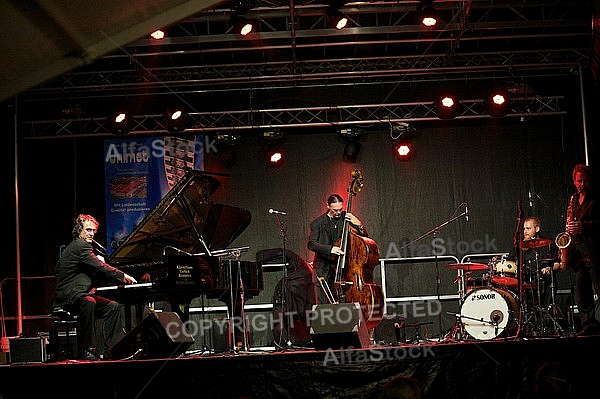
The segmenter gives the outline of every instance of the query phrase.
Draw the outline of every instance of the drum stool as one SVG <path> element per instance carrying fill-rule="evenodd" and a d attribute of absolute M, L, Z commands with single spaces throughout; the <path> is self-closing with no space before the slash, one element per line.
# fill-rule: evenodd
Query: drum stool
<path fill-rule="evenodd" d="M 57 361 L 67 359 L 74 359 L 77 354 L 72 351 L 75 341 L 71 342 L 71 338 L 76 339 L 76 332 L 77 316 L 69 310 L 62 307 L 54 307 L 51 312 L 51 319 L 52 321 L 49 340 L 50 349 L 49 353 L 50 357 L 49 361 Z M 59 343 L 59 334 L 64 332 L 65 340 L 64 346 Z"/>

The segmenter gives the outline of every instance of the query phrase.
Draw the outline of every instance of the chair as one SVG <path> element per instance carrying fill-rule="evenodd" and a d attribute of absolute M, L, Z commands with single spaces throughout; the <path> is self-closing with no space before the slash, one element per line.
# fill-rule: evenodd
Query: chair
<path fill-rule="evenodd" d="M 54 307 L 51 311 L 51 318 L 52 322 L 49 340 L 50 352 L 49 350 L 50 361 L 56 361 L 75 358 L 76 354 L 73 348 L 76 347 L 76 333 L 77 315 L 70 310 L 62 307 Z M 65 341 L 62 346 L 58 336 L 63 333 L 65 337 Z"/>

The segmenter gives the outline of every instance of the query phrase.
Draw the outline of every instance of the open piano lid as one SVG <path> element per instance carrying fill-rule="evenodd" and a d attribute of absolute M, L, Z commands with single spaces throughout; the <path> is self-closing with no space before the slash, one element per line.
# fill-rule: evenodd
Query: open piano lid
<path fill-rule="evenodd" d="M 107 259 L 109 264 L 116 266 L 133 263 L 150 262 L 162 258 L 165 253 L 174 254 L 174 250 L 165 248 L 172 246 L 188 253 L 206 253 L 206 247 L 211 251 L 227 248 L 247 227 L 252 219 L 249 210 L 211 202 L 207 199 L 220 187 L 220 182 L 214 177 L 197 170 L 190 170 L 164 197 L 159 203 L 134 229 Z"/>

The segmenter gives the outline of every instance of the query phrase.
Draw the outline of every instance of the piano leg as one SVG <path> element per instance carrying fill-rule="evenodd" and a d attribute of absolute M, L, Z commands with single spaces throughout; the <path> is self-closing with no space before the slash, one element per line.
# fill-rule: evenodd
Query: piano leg
<path fill-rule="evenodd" d="M 245 320 L 245 316 L 243 310 L 243 303 L 241 295 L 240 296 L 238 291 L 234 298 L 234 306 L 232 306 L 230 301 L 226 301 L 229 317 L 229 333 L 228 342 L 230 351 L 235 352 L 241 350 L 248 352 L 249 348 L 247 324 Z"/>

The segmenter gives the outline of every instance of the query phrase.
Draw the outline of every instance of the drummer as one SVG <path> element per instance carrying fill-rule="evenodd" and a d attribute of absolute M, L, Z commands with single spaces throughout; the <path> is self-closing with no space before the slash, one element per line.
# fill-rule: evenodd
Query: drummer
<path fill-rule="evenodd" d="M 545 273 L 542 271 L 548 266 L 549 262 L 554 262 L 552 240 L 542 237 L 541 232 L 541 222 L 538 217 L 532 216 L 524 220 L 523 227 L 523 240 L 521 244 L 523 265 L 522 272 L 524 290 L 531 290 L 535 292 L 539 288 L 542 298 L 540 306 L 548 306 L 550 298 L 547 293 L 550 282 L 550 277 L 549 272 Z M 554 286 L 556 289 L 556 279 Z"/>

